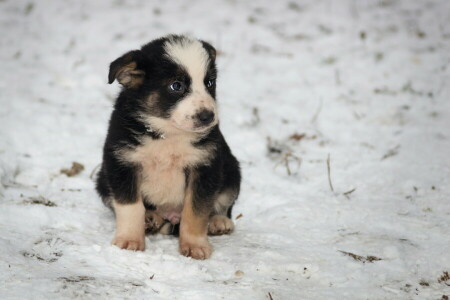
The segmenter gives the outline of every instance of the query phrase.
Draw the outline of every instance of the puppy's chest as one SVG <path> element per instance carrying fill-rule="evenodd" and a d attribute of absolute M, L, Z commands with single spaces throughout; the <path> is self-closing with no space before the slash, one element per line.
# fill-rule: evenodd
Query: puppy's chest
<path fill-rule="evenodd" d="M 167 207 L 167 209 L 179 208 L 182 204 L 184 197 L 186 185 L 185 169 L 206 161 L 208 158 L 208 151 L 193 146 L 190 140 L 181 138 L 172 138 L 156 140 L 149 139 L 145 140 L 143 144 L 128 154 L 128 159 L 133 162 L 138 163 L 141 167 L 141 173 L 140 188 L 147 201 L 158 207 Z"/>

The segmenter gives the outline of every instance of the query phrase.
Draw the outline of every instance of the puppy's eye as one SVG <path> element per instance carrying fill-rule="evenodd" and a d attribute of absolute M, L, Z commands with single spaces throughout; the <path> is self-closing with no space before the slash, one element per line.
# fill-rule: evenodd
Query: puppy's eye
<path fill-rule="evenodd" d="M 185 86 L 182 82 L 176 81 L 175 81 L 169 86 L 170 90 L 181 93 L 184 92 L 185 88 Z"/>
<path fill-rule="evenodd" d="M 215 82 L 215 80 L 211 79 L 209 80 L 207 80 L 206 83 L 206 87 L 209 88 L 213 86 Z"/>

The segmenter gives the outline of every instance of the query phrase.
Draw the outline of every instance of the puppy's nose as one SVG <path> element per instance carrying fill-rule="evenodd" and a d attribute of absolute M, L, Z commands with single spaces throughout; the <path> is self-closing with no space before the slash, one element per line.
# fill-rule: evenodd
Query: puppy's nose
<path fill-rule="evenodd" d="M 198 118 L 202 125 L 207 125 L 211 123 L 214 119 L 214 112 L 207 110 L 203 110 L 197 114 L 197 118 Z"/>

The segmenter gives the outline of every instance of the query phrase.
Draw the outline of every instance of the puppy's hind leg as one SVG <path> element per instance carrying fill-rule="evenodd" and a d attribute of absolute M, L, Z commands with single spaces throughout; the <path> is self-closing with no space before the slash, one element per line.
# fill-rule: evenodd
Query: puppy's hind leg
<path fill-rule="evenodd" d="M 218 197 L 215 202 L 214 209 L 214 213 L 210 216 L 208 226 L 208 235 L 217 235 L 230 234 L 234 229 L 234 225 L 231 219 L 231 212 L 232 206 L 236 198 L 235 193 L 229 192 L 222 192 Z"/>
<path fill-rule="evenodd" d="M 160 232 L 161 227 L 167 222 L 153 210 L 151 210 L 147 209 L 145 213 L 145 230 L 146 234 L 154 234 Z"/>

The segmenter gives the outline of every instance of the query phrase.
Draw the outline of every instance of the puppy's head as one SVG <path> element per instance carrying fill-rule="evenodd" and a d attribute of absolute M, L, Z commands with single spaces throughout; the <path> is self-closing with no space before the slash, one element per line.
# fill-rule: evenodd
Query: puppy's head
<path fill-rule="evenodd" d="M 135 99 L 137 112 L 144 121 L 164 132 L 169 132 L 178 130 L 192 132 L 204 132 L 216 125 L 218 121 L 217 109 L 215 95 L 217 72 L 215 64 L 216 50 L 206 42 L 184 36 L 171 35 L 151 42 L 145 45 L 139 50 L 130 51 L 111 63 L 109 75 L 109 84 L 116 79 L 124 88 L 124 92 Z"/>

